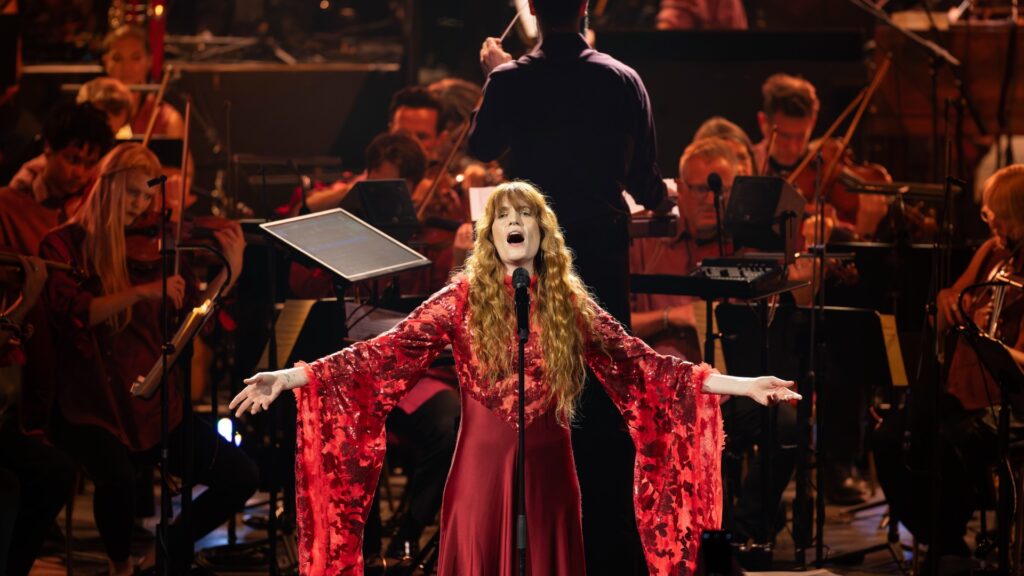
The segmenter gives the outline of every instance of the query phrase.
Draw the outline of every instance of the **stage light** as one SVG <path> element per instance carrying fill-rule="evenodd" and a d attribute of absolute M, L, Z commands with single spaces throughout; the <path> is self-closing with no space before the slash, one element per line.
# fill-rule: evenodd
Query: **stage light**
<path fill-rule="evenodd" d="M 225 417 L 217 421 L 217 431 L 223 438 L 229 442 L 233 442 L 237 447 L 241 442 L 241 436 L 239 432 L 233 430 L 233 423 L 231 419 Z"/>

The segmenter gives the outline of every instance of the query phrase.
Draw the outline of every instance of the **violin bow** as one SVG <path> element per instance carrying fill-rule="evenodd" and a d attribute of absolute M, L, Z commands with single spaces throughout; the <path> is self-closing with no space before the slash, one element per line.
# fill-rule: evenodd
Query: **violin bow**
<path fill-rule="evenodd" d="M 804 158 L 786 179 L 788 183 L 793 184 L 802 172 L 818 154 L 826 143 L 832 136 L 845 119 L 855 110 L 857 110 L 855 117 L 847 131 L 847 145 L 871 99 L 891 65 L 891 54 L 881 63 L 869 86 L 862 89 L 860 93 L 851 101 L 819 140 L 817 144 Z M 836 157 L 840 156 L 846 145 L 844 145 Z M 827 170 L 822 174 L 828 174 Z"/>
<path fill-rule="evenodd" d="M 189 132 L 191 112 L 191 98 L 187 98 L 186 103 L 184 119 L 184 131 L 182 151 L 181 178 L 179 201 L 179 212 L 176 224 L 175 237 L 174 274 L 178 275 L 180 271 L 180 252 L 178 249 L 181 240 L 185 206 L 188 177 L 189 139 Z"/>
<path fill-rule="evenodd" d="M 172 67 L 168 64 L 164 69 L 159 90 L 154 101 L 153 109 L 150 116 L 142 143 L 143 147 L 148 147 L 150 141 L 152 137 L 156 121 L 159 111 L 172 71 Z"/>
<path fill-rule="evenodd" d="M 888 71 L 891 63 L 891 56 L 887 56 L 882 62 L 864 96 L 841 141 L 840 147 L 838 151 L 830 160 L 822 174 L 822 182 L 828 181 L 832 176 L 843 154 L 848 147 L 851 140 L 858 127 L 861 120 L 874 94 L 877 90 L 882 80 Z"/>

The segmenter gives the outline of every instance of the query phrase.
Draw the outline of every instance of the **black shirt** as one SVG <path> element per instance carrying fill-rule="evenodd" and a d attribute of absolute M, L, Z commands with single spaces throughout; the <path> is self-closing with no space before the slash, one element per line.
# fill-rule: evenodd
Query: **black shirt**
<path fill-rule="evenodd" d="M 488 77 L 481 106 L 476 113 L 469 137 L 469 152 L 482 161 L 490 161 L 509 151 L 507 176 L 534 182 L 550 199 L 562 225 L 628 212 L 620 191 L 627 190 L 640 203 L 653 210 L 665 199 L 666 190 L 656 163 L 656 146 L 652 111 L 646 90 L 636 71 L 607 55 L 591 49 L 580 34 L 550 35 L 531 53 L 494 69 Z"/>

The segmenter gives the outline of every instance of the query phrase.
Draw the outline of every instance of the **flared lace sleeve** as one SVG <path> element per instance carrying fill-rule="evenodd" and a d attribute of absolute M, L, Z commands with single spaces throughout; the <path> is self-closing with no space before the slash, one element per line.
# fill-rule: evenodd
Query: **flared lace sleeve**
<path fill-rule="evenodd" d="M 448 342 L 464 301 L 461 285 L 457 281 L 434 295 L 391 330 L 372 340 L 358 343 L 306 366 L 309 383 L 303 388 L 295 390 L 298 403 L 296 474 L 297 506 L 301 573 L 307 575 L 342 574 L 362 574 L 361 540 L 366 517 L 378 479 L 386 446 L 384 424 L 386 416 Z"/>
<path fill-rule="evenodd" d="M 693 364 L 674 357 L 657 354 L 640 339 L 630 336 L 617 321 L 603 310 L 599 310 L 587 349 L 587 362 L 622 413 L 636 448 L 634 499 L 638 527 L 651 576 L 688 575 L 695 571 L 700 538 L 704 530 L 720 528 L 722 508 L 721 457 L 724 435 L 718 396 L 701 392 L 703 381 L 715 371 L 706 364 Z"/>

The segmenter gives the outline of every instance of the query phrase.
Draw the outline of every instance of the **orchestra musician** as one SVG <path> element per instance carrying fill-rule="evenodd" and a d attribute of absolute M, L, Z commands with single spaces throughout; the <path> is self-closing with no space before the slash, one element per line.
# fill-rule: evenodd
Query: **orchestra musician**
<path fill-rule="evenodd" d="M 531 181 L 549 194 L 582 278 L 608 313 L 628 327 L 630 319 L 629 284 L 629 211 L 621 194 L 625 188 L 640 205 L 664 213 L 673 207 L 658 169 L 653 115 L 647 90 L 636 72 L 610 56 L 592 49 L 581 33 L 588 3 L 582 0 L 534 0 L 529 4 L 537 19 L 542 41 L 532 51 L 516 60 L 502 48 L 499 38 L 486 39 L 479 55 L 488 80 L 469 135 L 469 153 L 486 163 L 506 154 L 506 177 Z M 595 571 L 625 575 L 640 573 L 645 569 L 631 501 L 633 446 L 625 432 L 621 417 L 603 389 L 592 380 L 582 391 L 580 423 L 573 428 L 574 456 L 581 487 L 587 564 Z"/>
<path fill-rule="evenodd" d="M 25 434 L 19 416 L 19 401 L 22 390 L 21 372 L 26 358 L 20 349 L 22 343 L 33 338 L 34 325 L 28 324 L 28 313 L 35 307 L 47 277 L 47 264 L 37 257 L 21 256 L 18 267 L 0 264 L 0 572 L 9 576 L 27 576 L 56 517 L 66 501 L 74 479 L 74 464 L 68 456 L 45 441 L 41 434 Z"/>
<path fill-rule="evenodd" d="M 1001 390 L 995 379 L 981 364 L 973 348 L 958 336 L 955 343 L 946 347 L 947 387 L 938 404 L 940 412 L 932 416 L 940 421 L 941 461 L 938 470 L 924 467 L 905 451 L 906 413 L 899 412 L 886 417 L 872 433 L 872 442 L 879 480 L 895 516 L 923 543 L 937 544 L 943 555 L 968 557 L 971 551 L 964 540 L 968 523 L 978 508 L 988 500 L 992 481 L 991 468 L 996 465 L 996 412 L 1001 403 Z M 991 236 L 976 252 L 965 270 L 953 284 L 940 292 L 938 298 L 938 329 L 942 335 L 950 328 L 961 323 L 973 324 L 1004 343 L 1018 363 L 1024 364 L 1024 294 L 1017 288 L 1007 288 L 999 310 L 994 310 L 994 288 L 986 287 L 963 294 L 963 313 L 959 303 L 962 293 L 972 284 L 992 280 L 1000 273 L 1020 275 L 1024 270 L 1024 164 L 1015 164 L 997 171 L 985 182 L 980 216 L 990 228 Z M 941 500 L 943 507 L 936 536 L 930 533 L 931 487 L 930 479 L 933 474 L 941 474 Z"/>
<path fill-rule="evenodd" d="M 23 166 L 10 186 L 0 188 L 0 246 L 19 254 L 33 256 L 38 254 L 40 242 L 45 235 L 74 214 L 89 183 L 94 177 L 98 160 L 112 146 L 112 134 L 103 113 L 88 104 L 64 104 L 54 110 L 46 120 L 43 129 L 44 153 Z M 56 386 L 50 321 L 42 301 L 25 312 L 35 334 L 20 346 L 26 356 L 26 362 L 21 371 L 22 380 L 21 417 L 23 426 L 30 431 L 48 430 Z"/>
<path fill-rule="evenodd" d="M 742 379 L 716 374 L 711 368 L 656 354 L 595 303 L 577 275 L 556 219 L 542 194 L 527 182 L 508 182 L 498 186 L 478 223 L 476 244 L 465 270 L 389 332 L 306 365 L 252 376 L 230 405 L 239 414 L 264 410 L 285 390 L 295 391 L 299 404 L 298 500 L 301 566 L 304 573 L 346 573 L 359 568 L 362 521 L 374 493 L 383 455 L 383 421 L 417 376 L 448 344 L 452 345 L 464 408 L 457 449 L 445 490 L 440 528 L 439 575 L 516 573 L 511 522 L 514 516 L 513 474 L 517 442 L 517 402 L 513 344 L 512 272 L 521 266 L 531 278 L 532 319 L 525 356 L 527 426 L 525 459 L 528 572 L 536 576 L 586 574 L 579 488 L 574 472 L 569 427 L 574 421 L 586 365 L 593 369 L 627 419 L 636 447 L 635 520 L 644 539 L 647 566 L 653 576 L 693 573 L 701 533 L 718 525 L 721 512 L 720 446 L 723 439 L 717 393 L 746 395 L 762 403 L 799 397 L 784 387 L 793 384 L 770 377 Z M 590 566 L 591 573 L 608 573 L 606 566 Z"/>
<path fill-rule="evenodd" d="M 124 25 L 110 32 L 103 41 L 102 61 L 106 73 L 129 87 L 147 83 L 151 66 L 151 54 L 146 33 L 140 28 L 130 25 Z M 145 134 L 152 115 L 156 113 L 153 134 L 166 136 L 172 138 L 182 138 L 184 134 L 184 119 L 176 109 L 165 101 L 157 102 L 155 93 L 131 92 L 130 126 L 132 134 L 141 135 Z"/>
<path fill-rule="evenodd" d="M 156 192 L 146 183 L 160 172 L 161 166 L 153 153 L 139 144 L 125 143 L 114 148 L 101 162 L 98 177 L 85 204 L 66 224 L 50 232 L 41 242 L 40 253 L 47 259 L 72 265 L 87 274 L 81 280 L 64 271 L 50 271 L 43 299 L 63 337 L 55 342 L 62 368 L 53 435 L 55 443 L 72 455 L 95 485 L 93 506 L 96 523 L 111 565 L 110 574 L 125 575 L 133 572 L 130 548 L 134 514 L 137 466 L 154 463 L 159 457 L 160 427 L 160 394 L 148 399 L 131 396 L 129 389 L 138 376 L 148 373 L 161 356 L 161 259 L 149 260 L 126 235 L 131 226 L 159 218 L 150 208 Z M 210 423 L 193 416 L 192 469 L 198 482 L 209 488 L 196 499 L 190 526 L 172 525 L 169 533 L 171 553 L 179 557 L 185 548 L 238 512 L 257 487 L 257 468 L 239 449 L 219 436 Z M 181 391 L 170 382 L 170 448 L 172 469 L 163 474 L 178 473 L 184 463 L 180 461 L 182 430 Z M 230 265 L 232 283 L 240 275 L 244 240 L 237 224 L 214 233 Z M 194 285 L 181 275 L 170 275 L 166 285 L 171 308 L 179 310 L 193 301 Z M 153 549 L 143 561 L 146 565 L 156 561 Z"/>

